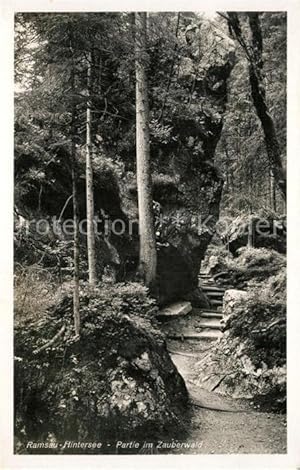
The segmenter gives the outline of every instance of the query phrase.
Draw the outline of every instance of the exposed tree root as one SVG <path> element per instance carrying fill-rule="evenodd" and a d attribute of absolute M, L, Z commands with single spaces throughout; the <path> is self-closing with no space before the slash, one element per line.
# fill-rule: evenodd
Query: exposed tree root
<path fill-rule="evenodd" d="M 61 337 L 65 330 L 65 325 L 62 326 L 62 327 L 54 337 L 49 341 L 39 348 L 35 349 L 33 352 L 34 356 L 35 355 L 46 349 L 48 347 L 55 343 L 56 340 L 60 337 Z"/>

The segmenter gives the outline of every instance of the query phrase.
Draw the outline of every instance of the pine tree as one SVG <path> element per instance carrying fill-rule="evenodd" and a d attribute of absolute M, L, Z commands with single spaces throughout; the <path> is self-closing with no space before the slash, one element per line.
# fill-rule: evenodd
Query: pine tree
<path fill-rule="evenodd" d="M 154 224 L 152 190 L 150 162 L 149 120 L 149 107 L 148 96 L 147 73 L 146 74 L 148 60 L 147 51 L 147 18 L 146 13 L 135 13 L 135 48 L 136 58 L 135 62 L 136 70 L 136 155 L 137 177 L 138 199 L 139 223 L 140 250 L 139 267 L 140 274 L 144 280 L 145 284 L 154 289 L 156 274 L 157 257 Z"/>
<path fill-rule="evenodd" d="M 71 123 L 71 150 L 72 172 L 72 189 L 73 211 L 73 217 L 74 231 L 73 240 L 74 244 L 73 253 L 74 270 L 73 277 L 73 311 L 75 335 L 80 336 L 80 309 L 79 286 L 79 263 L 80 255 L 79 232 L 78 202 L 77 187 L 76 155 L 75 135 L 76 131 L 76 107 L 74 98 L 75 92 L 75 69 L 73 49 L 72 38 L 72 34 L 70 40 L 70 45 L 72 61 L 71 68 L 71 92 L 72 96 Z"/>
<path fill-rule="evenodd" d="M 273 119 L 268 106 L 266 94 L 266 89 L 263 78 L 263 39 L 259 13 L 247 13 L 251 35 L 250 45 L 248 44 L 245 35 L 242 30 L 238 14 L 232 12 L 228 12 L 228 20 L 230 27 L 239 43 L 244 50 L 249 63 L 249 75 L 252 100 L 261 123 L 264 134 L 266 148 L 273 175 L 277 185 L 284 199 L 286 199 L 286 175 L 283 167 L 280 148 Z"/>
<path fill-rule="evenodd" d="M 96 273 L 95 235 L 94 218 L 94 205 L 93 182 L 92 152 L 92 104 L 91 100 L 92 88 L 92 55 L 90 52 L 87 61 L 87 93 L 88 97 L 87 101 L 86 120 L 86 201 L 87 223 L 87 240 L 88 262 L 89 283 L 94 286 L 96 283 L 97 278 Z"/>

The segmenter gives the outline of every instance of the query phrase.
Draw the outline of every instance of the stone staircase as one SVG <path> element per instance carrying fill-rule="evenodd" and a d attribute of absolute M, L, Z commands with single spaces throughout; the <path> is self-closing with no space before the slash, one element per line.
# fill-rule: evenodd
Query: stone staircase
<path fill-rule="evenodd" d="M 208 273 L 201 272 L 199 276 L 199 286 L 208 298 L 211 308 L 209 309 L 204 309 L 200 310 L 200 321 L 199 325 L 201 329 L 201 333 L 204 335 L 205 334 L 212 339 L 219 339 L 222 335 L 221 321 L 223 316 L 222 312 L 223 300 L 225 289 L 218 286 L 213 279 Z"/>
<path fill-rule="evenodd" d="M 221 338 L 222 334 L 221 321 L 223 316 L 222 313 L 223 297 L 226 290 L 218 286 L 210 275 L 206 273 L 200 273 L 199 278 L 199 285 L 209 300 L 210 308 L 204 309 L 193 309 L 183 305 L 184 303 L 179 304 L 175 304 L 167 309 L 159 313 L 159 318 L 164 324 L 163 328 L 165 331 L 168 339 L 172 340 L 191 341 L 212 341 Z M 170 309 L 174 308 L 174 312 L 170 315 Z M 190 305 L 187 301 L 186 304 Z"/>
<path fill-rule="evenodd" d="M 218 286 L 210 275 L 206 273 L 200 273 L 199 278 L 199 285 L 207 297 L 210 303 L 211 307 L 215 308 L 218 312 L 222 310 L 224 293 L 225 293 L 225 289 Z"/>

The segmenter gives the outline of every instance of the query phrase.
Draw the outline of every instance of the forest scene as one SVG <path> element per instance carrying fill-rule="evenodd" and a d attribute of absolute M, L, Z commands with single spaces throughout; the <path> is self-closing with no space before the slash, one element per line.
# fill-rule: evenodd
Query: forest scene
<path fill-rule="evenodd" d="M 286 454 L 286 82 L 287 28 L 285 12 L 174 12 L 15 13 L 14 238 L 14 452 L 18 454 Z"/>

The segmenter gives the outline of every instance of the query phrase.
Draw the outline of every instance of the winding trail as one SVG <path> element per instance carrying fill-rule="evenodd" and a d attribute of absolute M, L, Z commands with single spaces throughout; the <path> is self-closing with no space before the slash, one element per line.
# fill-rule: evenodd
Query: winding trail
<path fill-rule="evenodd" d="M 247 400 L 239 400 L 224 396 L 213 391 L 218 385 L 217 383 L 207 390 L 197 385 L 198 372 L 201 365 L 213 344 L 221 336 L 222 304 L 224 290 L 215 285 L 208 275 L 202 275 L 201 284 L 211 303 L 211 309 L 193 309 L 189 314 L 164 321 L 161 325 L 162 330 L 166 333 L 168 347 L 172 360 L 185 381 L 191 399 L 192 407 L 191 423 L 186 440 L 189 444 L 197 443 L 197 448 L 178 449 L 172 452 L 178 453 L 209 454 L 251 453 L 260 454 L 283 454 L 287 452 L 286 431 L 286 415 L 269 412 L 261 412 L 253 408 Z"/>

